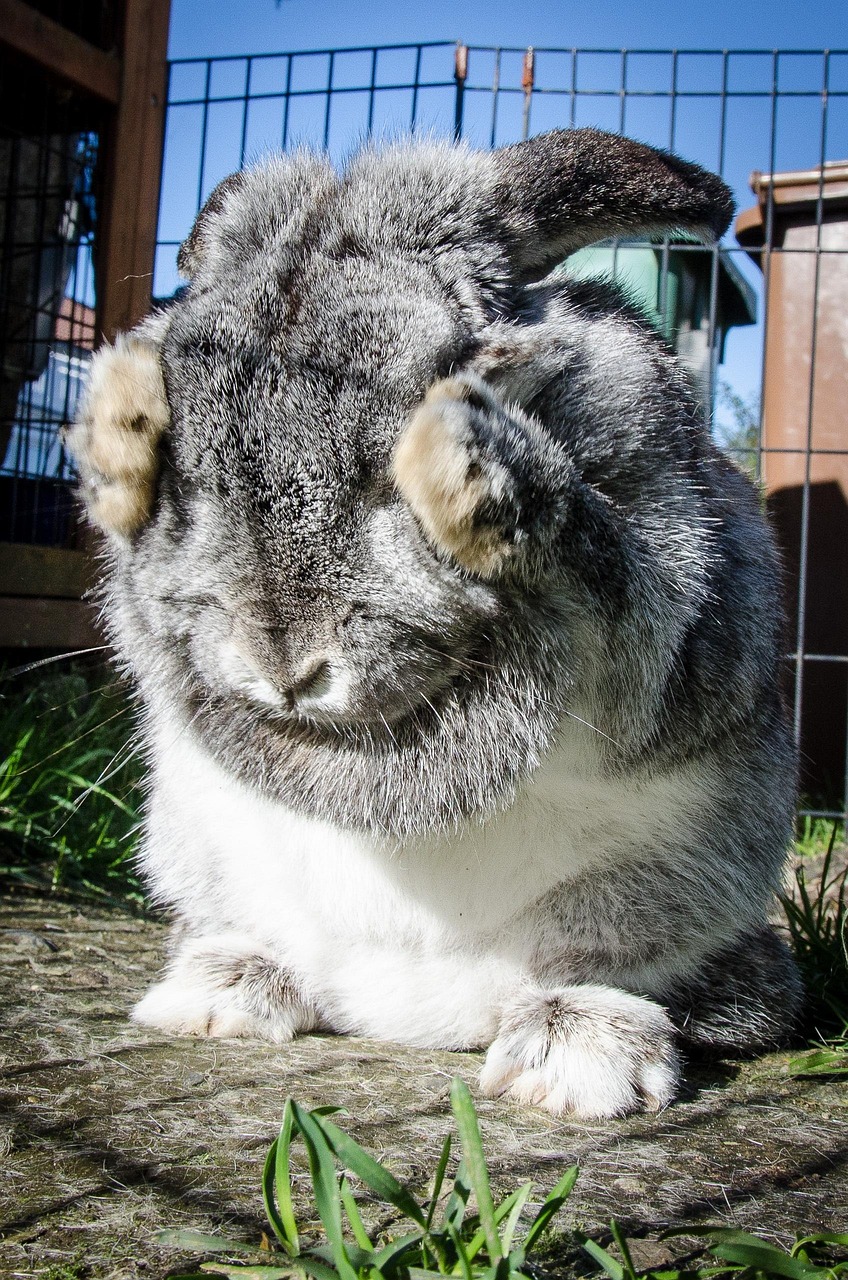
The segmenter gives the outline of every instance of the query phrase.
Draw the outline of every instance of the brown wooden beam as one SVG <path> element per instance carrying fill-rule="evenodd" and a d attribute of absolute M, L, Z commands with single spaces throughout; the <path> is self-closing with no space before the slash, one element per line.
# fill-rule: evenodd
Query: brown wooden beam
<path fill-rule="evenodd" d="M 0 596 L 0 648 L 25 648 L 80 649 L 104 644 L 102 635 L 97 631 L 91 606 L 76 600 L 40 599 Z"/>
<path fill-rule="evenodd" d="M 107 339 L 134 326 L 149 310 L 155 252 L 167 88 L 167 49 L 170 0 L 125 0 L 120 103 L 108 134 L 104 209 L 97 266 L 98 328 Z"/>
<path fill-rule="evenodd" d="M 27 56 L 63 80 L 113 105 L 119 103 L 121 78 L 121 64 L 115 55 L 99 49 L 53 20 L 39 13 L 22 0 L 0 0 L 0 42 Z"/>
<path fill-rule="evenodd" d="M 94 576 L 92 559 L 82 551 L 52 547 L 0 542 L 0 596 L 36 596 L 79 600 L 92 583 Z"/>

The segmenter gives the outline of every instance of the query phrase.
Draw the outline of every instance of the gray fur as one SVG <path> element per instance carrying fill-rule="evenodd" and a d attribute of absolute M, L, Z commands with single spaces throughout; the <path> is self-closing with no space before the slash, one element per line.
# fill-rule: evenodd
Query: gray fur
<path fill-rule="evenodd" d="M 105 586 L 106 614 L 117 648 L 141 688 L 148 727 L 175 711 L 227 772 L 296 810 L 400 844 L 504 811 L 549 753 L 570 712 L 595 726 L 603 774 L 639 788 L 685 762 L 707 782 L 710 799 L 687 827 L 655 847 L 627 851 L 626 873 L 595 867 L 541 900 L 528 927 L 538 930 L 535 977 L 548 983 L 606 982 L 671 1001 L 686 1029 L 696 1019 L 679 986 L 721 1006 L 723 959 L 740 936 L 762 927 L 784 858 L 793 803 L 794 761 L 780 692 L 781 622 L 778 560 L 753 487 L 714 446 L 675 356 L 611 285 L 543 276 L 565 251 L 612 233 L 676 226 L 722 234 L 733 206 L 722 182 L 692 165 L 621 139 L 588 130 L 553 134 L 488 155 L 430 143 L 363 151 L 339 176 L 318 156 L 280 157 L 226 181 L 210 198 L 180 256 L 191 285 L 144 333 L 159 344 L 172 425 L 162 442 L 157 502 L 150 519 L 132 540 L 113 539 Z M 453 414 L 472 475 L 485 491 L 472 520 L 506 550 L 499 570 L 475 575 L 433 545 L 391 479 L 397 439 L 431 387 L 450 374 L 459 390 Z M 255 670 L 286 695 L 272 710 L 234 688 L 217 655 L 233 636 Z M 352 681 L 343 714 L 322 711 L 320 692 L 332 675 L 333 654 L 341 654 Z M 754 1017 L 737 1002 L 726 1042 L 749 1044 Z M 791 1000 L 766 1031 L 770 1041 L 791 1023 Z M 794 988 L 784 963 L 777 989 Z M 382 545 L 370 535 L 379 511 Z"/>

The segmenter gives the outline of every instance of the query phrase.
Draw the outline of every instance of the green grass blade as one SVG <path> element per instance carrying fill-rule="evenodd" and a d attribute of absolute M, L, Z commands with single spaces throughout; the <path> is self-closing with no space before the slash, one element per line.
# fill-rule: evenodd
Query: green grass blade
<path fill-rule="evenodd" d="M 253 1247 L 244 1243 L 213 1234 L 207 1234 L 190 1229 L 168 1229 L 157 1232 L 154 1237 L 158 1245 L 185 1250 L 195 1250 L 210 1253 L 216 1252 L 235 1253 L 255 1256 L 259 1251 L 258 1247 Z"/>
<path fill-rule="evenodd" d="M 513 1201 L 505 1224 L 500 1233 L 504 1254 L 509 1254 L 512 1246 L 512 1242 L 520 1216 L 533 1190 L 533 1183 L 529 1181 L 523 1185 L 499 1207 L 498 1214 L 499 1218 L 502 1211 L 509 1201 Z M 522 1252 L 526 1251 L 522 1247 Z"/>
<path fill-rule="evenodd" d="M 372 1271 L 374 1255 L 373 1250 L 363 1250 L 357 1244 L 346 1241 L 345 1246 L 346 1255 L 350 1264 L 357 1273 Z M 313 1260 L 317 1260 L 323 1265 L 335 1266 L 335 1256 L 333 1248 L 329 1243 L 311 1249 L 297 1259 L 292 1261 L 294 1265 L 299 1265 L 301 1258 L 307 1257 Z"/>
<path fill-rule="evenodd" d="M 447 1230 L 449 1226 L 453 1226 L 456 1230 L 460 1229 L 464 1218 L 471 1189 L 469 1183 L 464 1156 L 460 1161 L 456 1173 L 452 1190 L 445 1207 L 443 1222 L 443 1229 Z"/>
<path fill-rule="evenodd" d="M 292 1255 L 299 1253 L 300 1247 L 299 1237 L 292 1202 L 290 1166 L 290 1152 L 293 1128 L 292 1099 L 287 1099 L 276 1149 L 274 1168 L 274 1185 L 279 1215 L 285 1238 L 282 1242 Z"/>
<path fill-rule="evenodd" d="M 461 1144 L 470 1182 L 475 1194 L 480 1221 L 485 1234 L 489 1259 L 494 1264 L 502 1258 L 501 1242 L 497 1232 L 489 1177 L 482 1145 L 477 1114 L 467 1085 L 458 1077 L 454 1077 L 451 1086 L 451 1103 L 457 1123 Z"/>
<path fill-rule="evenodd" d="M 344 1166 L 358 1177 L 385 1202 L 391 1204 L 424 1229 L 428 1226 L 425 1212 L 406 1188 L 402 1186 L 386 1167 L 369 1155 L 362 1147 L 330 1121 L 322 1117 L 317 1117 L 315 1123 L 322 1133 L 328 1145 Z"/>
<path fill-rule="evenodd" d="M 339 1188 L 341 1199 L 357 1243 L 361 1249 L 370 1253 L 374 1252 L 374 1246 L 368 1235 L 346 1177 L 342 1177 L 339 1184 Z"/>
<path fill-rule="evenodd" d="M 610 1224 L 611 1232 L 620 1252 L 622 1257 L 626 1275 L 630 1280 L 637 1280 L 637 1275 L 627 1241 L 623 1234 L 619 1225 L 614 1219 Z"/>
<path fill-rule="evenodd" d="M 134 820 L 138 818 L 138 812 L 110 790 L 71 771 L 59 769 L 53 771 L 55 777 L 60 778 L 71 783 L 83 793 L 96 795 L 113 805 L 128 817 Z M 80 801 L 78 799 L 71 807 L 75 813 L 79 805 Z"/>
<path fill-rule="evenodd" d="M 505 1258 L 501 1258 L 497 1264 L 487 1266 L 479 1265 L 473 1269 L 475 1280 L 505 1280 L 508 1273 L 508 1264 Z"/>
<path fill-rule="evenodd" d="M 433 1185 L 426 1216 L 426 1227 L 429 1232 L 431 1226 L 443 1184 L 450 1155 L 452 1144 L 451 1134 L 448 1134 L 445 1138 L 433 1180 Z"/>
<path fill-rule="evenodd" d="M 525 1249 L 520 1245 L 516 1245 L 510 1252 L 507 1259 L 510 1274 L 521 1274 L 525 1266 L 526 1258 Z"/>
<path fill-rule="evenodd" d="M 456 1253 L 458 1269 L 458 1273 L 462 1278 L 462 1280 L 474 1280 L 471 1265 L 463 1242 L 457 1230 L 452 1224 L 448 1224 L 446 1228 L 453 1244 Z"/>
<path fill-rule="evenodd" d="M 523 1241 L 523 1247 L 526 1254 L 530 1252 L 550 1221 L 559 1211 L 570 1195 L 576 1182 L 579 1172 L 579 1167 L 575 1165 L 570 1167 L 547 1196 L 529 1229 Z"/>
<path fill-rule="evenodd" d="M 390 1275 L 403 1260 L 403 1255 L 413 1249 L 419 1248 L 423 1237 L 421 1232 L 415 1232 L 391 1241 L 374 1255 L 373 1264 L 383 1274 Z"/>
<path fill-rule="evenodd" d="M 827 1269 L 808 1265 L 776 1248 L 758 1242 L 757 1246 L 726 1243 L 709 1244 L 710 1250 L 718 1259 L 765 1272 L 769 1274 L 786 1277 L 790 1280 L 826 1280 L 829 1273 Z"/>
<path fill-rule="evenodd" d="M 306 1147 L 316 1205 L 333 1254 L 335 1265 L 342 1280 L 357 1280 L 357 1275 L 349 1259 L 343 1235 L 341 1202 L 333 1153 L 319 1125 L 318 1120 L 292 1100 L 291 1109 L 293 1127 L 299 1131 Z"/>
<path fill-rule="evenodd" d="M 292 1265 L 296 1267 L 315 1280 L 339 1280 L 339 1272 L 332 1263 L 332 1258 L 328 1261 L 324 1261 L 318 1255 L 320 1251 L 316 1250 L 308 1253 L 303 1253 L 298 1256 L 297 1261 L 293 1260 Z"/>
<path fill-rule="evenodd" d="M 622 1265 L 606 1250 L 596 1242 L 588 1238 L 580 1236 L 578 1238 L 582 1248 L 613 1280 L 625 1280 L 625 1271 Z"/>
<path fill-rule="evenodd" d="M 732 1264 L 736 1267 L 754 1270 L 786 1277 L 790 1280 L 822 1280 L 829 1275 L 828 1269 L 812 1266 L 782 1249 L 769 1243 L 754 1235 L 736 1228 L 683 1226 L 663 1232 L 660 1238 L 664 1239 L 676 1236 L 699 1236 L 705 1238 L 709 1249 L 720 1261 Z"/>
<path fill-rule="evenodd" d="M 800 1237 L 795 1243 L 791 1251 L 793 1255 L 800 1249 L 809 1246 L 833 1245 L 848 1246 L 848 1232 L 820 1232 L 809 1236 Z"/>
<path fill-rule="evenodd" d="M 274 1183 L 278 1152 L 283 1133 L 275 1139 L 268 1151 L 264 1163 L 261 1184 L 263 1202 L 267 1219 L 274 1233 L 278 1240 L 289 1253 L 297 1252 L 296 1234 L 295 1230 L 295 1244 L 293 1249 L 284 1220 L 278 1210 L 274 1194 Z"/>
<path fill-rule="evenodd" d="M 500 1224 L 512 1210 L 515 1214 L 515 1221 L 532 1189 L 532 1181 L 523 1186 L 507 1196 L 495 1210 L 494 1216 L 496 1225 Z M 486 1242 L 485 1232 L 481 1227 L 466 1245 L 466 1249 L 469 1259 L 473 1261 L 479 1251 Z M 512 1234 L 510 1230 L 508 1240 L 506 1228 L 499 1233 L 503 1255 L 508 1253 Z M 517 1204 L 517 1213 L 514 1212 Z"/>
<path fill-rule="evenodd" d="M 787 1069 L 790 1075 L 794 1076 L 811 1075 L 841 1075 L 848 1074 L 848 1045 L 843 1048 L 823 1049 L 810 1051 L 790 1061 Z"/>

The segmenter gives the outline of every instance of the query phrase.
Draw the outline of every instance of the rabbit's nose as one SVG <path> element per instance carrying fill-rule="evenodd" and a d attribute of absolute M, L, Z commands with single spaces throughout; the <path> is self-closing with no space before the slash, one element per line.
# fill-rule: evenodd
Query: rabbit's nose
<path fill-rule="evenodd" d="M 295 682 L 282 692 L 291 710 L 307 711 L 317 707 L 332 696 L 334 680 L 331 664 L 326 658 L 316 657 L 303 664 Z"/>
<path fill-rule="evenodd" d="M 222 646 L 221 655 L 222 670 L 229 684 L 252 699 L 265 705 L 299 714 L 332 717 L 334 713 L 343 713 L 347 707 L 350 679 L 343 664 L 325 651 L 303 656 L 295 664 L 282 660 L 277 653 L 257 654 L 255 644 L 251 647 L 232 639 Z"/>

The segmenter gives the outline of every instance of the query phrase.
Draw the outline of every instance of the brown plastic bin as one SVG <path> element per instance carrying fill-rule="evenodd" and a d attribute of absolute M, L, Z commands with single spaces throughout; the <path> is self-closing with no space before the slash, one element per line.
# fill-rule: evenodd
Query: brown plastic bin
<path fill-rule="evenodd" d="M 758 203 L 738 216 L 736 237 L 764 271 L 766 287 L 766 326 L 763 401 L 762 472 L 768 503 L 785 556 L 792 665 L 790 692 L 794 702 L 801 753 L 801 783 L 806 794 L 829 810 L 846 804 L 846 721 L 848 717 L 848 160 L 805 171 L 752 175 L 751 184 Z"/>

